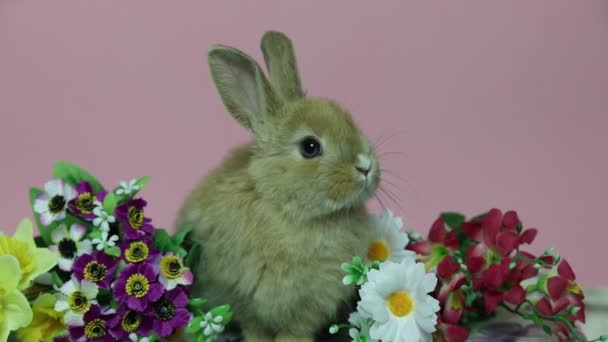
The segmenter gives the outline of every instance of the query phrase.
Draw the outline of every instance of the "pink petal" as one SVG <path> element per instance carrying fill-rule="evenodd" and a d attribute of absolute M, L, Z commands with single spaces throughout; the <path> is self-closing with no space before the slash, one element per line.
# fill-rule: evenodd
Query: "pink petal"
<path fill-rule="evenodd" d="M 500 210 L 496 209 L 491 209 L 484 218 L 482 226 L 483 236 L 483 242 L 489 247 L 494 247 L 496 242 L 496 235 L 498 234 L 500 227 L 502 223 L 502 214 Z"/>
<path fill-rule="evenodd" d="M 452 274 L 458 270 L 459 266 L 459 264 L 454 261 L 453 260 L 451 256 L 447 256 L 438 264 L 437 269 L 437 273 L 439 277 L 444 279 L 449 278 Z"/>
<path fill-rule="evenodd" d="M 520 243 L 525 244 L 531 244 L 537 236 L 538 230 L 534 228 L 530 228 L 532 229 L 527 229 L 523 231 L 519 239 Z"/>
<path fill-rule="evenodd" d="M 502 293 L 494 292 L 485 292 L 484 295 L 485 312 L 488 314 L 492 313 L 498 305 L 503 299 L 503 297 Z"/>
<path fill-rule="evenodd" d="M 497 264 L 492 264 L 488 269 L 484 271 L 483 276 L 483 282 L 485 286 L 489 289 L 493 290 L 497 290 L 502 284 L 504 280 L 502 268 Z"/>
<path fill-rule="evenodd" d="M 514 305 L 518 305 L 524 302 L 526 297 L 526 293 L 524 289 L 519 285 L 516 285 L 516 286 L 507 291 L 504 296 L 505 301 L 506 301 Z"/>
<path fill-rule="evenodd" d="M 448 297 L 445 306 L 443 314 L 443 320 L 447 323 L 454 324 L 458 324 L 462 316 L 464 303 L 463 303 L 461 298 L 454 298 L 454 296 L 459 296 L 459 294 L 452 292 Z M 454 304 L 453 301 L 456 301 L 456 304 L 460 306 L 456 308 L 451 304 Z"/>
<path fill-rule="evenodd" d="M 444 240 L 444 245 L 449 248 L 456 250 L 460 247 L 460 241 L 458 237 L 458 235 L 456 231 L 452 230 L 447 233 Z"/>
<path fill-rule="evenodd" d="M 477 222 L 464 222 L 461 226 L 461 228 L 462 232 L 472 239 L 479 241 L 481 240 L 481 224 Z"/>
<path fill-rule="evenodd" d="M 557 276 L 550 278 L 547 282 L 547 286 L 550 297 L 554 300 L 558 299 L 561 296 L 565 289 L 568 283 L 568 280 L 564 278 Z"/>
<path fill-rule="evenodd" d="M 563 259 L 558 266 L 558 273 L 563 277 L 569 280 L 575 280 L 576 278 L 574 272 L 570 266 L 566 259 Z"/>
<path fill-rule="evenodd" d="M 518 214 L 514 211 L 507 211 L 504 215 L 502 223 L 504 227 L 505 227 L 509 229 L 515 230 L 519 221 Z"/>
<path fill-rule="evenodd" d="M 431 243 L 428 241 L 421 241 L 414 243 L 410 243 L 407 247 L 407 249 L 415 252 L 420 255 L 429 255 L 431 252 Z"/>
<path fill-rule="evenodd" d="M 446 232 L 445 228 L 445 224 L 444 220 L 440 217 L 436 219 L 431 228 L 429 232 L 429 240 L 432 242 L 439 243 L 443 243 L 445 236 Z"/>
<path fill-rule="evenodd" d="M 544 298 L 543 298 L 537 302 L 536 307 L 542 314 L 547 315 L 553 315 L 553 310 L 549 301 L 545 296 Z"/>
<path fill-rule="evenodd" d="M 468 339 L 469 335 L 469 332 L 464 328 L 460 326 L 456 325 L 448 325 L 442 330 L 444 330 L 444 334 L 447 340 L 447 342 L 464 342 Z"/>
<path fill-rule="evenodd" d="M 519 238 L 517 233 L 510 231 L 500 233 L 496 236 L 496 240 L 497 246 L 499 250 L 503 255 L 507 255 L 513 251 L 514 249 L 518 247 L 519 243 Z"/>
<path fill-rule="evenodd" d="M 468 257 L 466 263 L 468 269 L 471 273 L 475 273 L 479 272 L 482 268 L 485 262 L 484 258 L 479 256 L 471 256 L 473 257 Z"/>

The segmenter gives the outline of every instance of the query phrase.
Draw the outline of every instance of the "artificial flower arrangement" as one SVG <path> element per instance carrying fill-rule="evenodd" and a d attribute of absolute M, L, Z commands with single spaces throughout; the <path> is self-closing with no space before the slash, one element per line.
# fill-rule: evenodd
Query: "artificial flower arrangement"
<path fill-rule="evenodd" d="M 231 319 L 232 314 L 229 306 L 225 305 L 202 311 L 206 301 L 200 298 L 191 298 L 189 286 L 193 283 L 193 274 L 190 270 L 197 260 L 197 247 L 186 246 L 187 229 L 171 237 L 164 229 L 154 227 L 150 218 L 145 215 L 146 200 L 136 195 L 148 181 L 148 177 L 122 182 L 116 189 L 108 190 L 88 172 L 77 166 L 64 162 L 57 162 L 53 170 L 53 179 L 45 184 L 43 189 L 31 188 L 30 202 L 41 235 L 34 237 L 32 221 L 24 219 L 12 238 L 0 233 L 0 342 L 8 341 L 10 331 L 15 339 L 26 342 L 51 341 L 165 341 L 186 334 L 194 336 L 193 341 L 202 342 L 216 339 Z"/>
<path fill-rule="evenodd" d="M 550 248 L 538 257 L 522 249 L 532 243 L 538 233 L 537 229 L 524 227 L 515 211 L 502 212 L 498 209 L 492 209 L 486 213 L 467 220 L 459 213 L 449 212 L 441 214 L 433 224 L 425 240 L 410 230 L 402 232 L 402 220 L 386 210 L 382 216 L 373 218 L 377 239 L 370 244 L 366 262 L 356 255 L 350 263 L 343 263 L 342 268 L 346 273 L 343 281 L 345 285 L 355 284 L 359 286 L 357 310 L 351 314 L 347 324 L 331 325 L 330 333 L 335 334 L 341 329 L 349 329 L 349 335 L 356 342 L 381 341 L 437 341 L 458 342 L 467 340 L 478 326 L 491 319 L 500 308 L 531 323 L 519 337 L 525 338 L 525 331 L 535 328 L 560 341 L 607 341 L 608 334 L 592 340 L 587 340 L 576 327 L 577 322 L 585 322 L 584 293 L 570 265 Z M 513 338 L 502 332 L 491 341 Z"/>
<path fill-rule="evenodd" d="M 136 195 L 148 181 L 147 177 L 120 183 L 119 187 L 108 192 L 90 173 L 72 164 L 58 161 L 53 169 L 53 178 L 40 189 L 30 189 L 30 203 L 41 235 L 34 236 L 33 222 L 23 219 L 12 238 L 0 233 L 0 342 L 12 337 L 25 342 L 52 341 L 171 341 L 188 334 L 197 342 L 216 341 L 232 318 L 230 307 L 225 305 L 204 311 L 206 300 L 190 297 L 190 287 L 195 277 L 189 269 L 194 268 L 200 252 L 197 245 L 187 243 L 188 229 L 171 237 L 163 228 L 155 228 L 144 212 L 147 202 Z M 465 341 L 477 325 L 493 317 L 498 307 L 521 317 L 548 334 L 562 340 L 589 341 L 576 329 L 576 322 L 585 322 L 585 308 L 583 291 L 567 261 L 548 249 L 539 257 L 523 250 L 537 235 L 537 229 L 525 229 L 516 212 L 493 209 L 469 220 L 459 213 L 444 213 L 434 222 L 426 239 L 412 232 L 402 232 L 403 221 L 389 210 L 372 217 L 372 229 L 376 237 L 369 246 L 366 258 L 355 255 L 351 263 L 343 263 L 343 284 L 359 286 L 357 310 L 351 314 L 348 323 L 332 325 L 330 334 L 346 328 L 353 341 Z M 602 336 L 592 341 L 607 341 L 608 336 Z"/>

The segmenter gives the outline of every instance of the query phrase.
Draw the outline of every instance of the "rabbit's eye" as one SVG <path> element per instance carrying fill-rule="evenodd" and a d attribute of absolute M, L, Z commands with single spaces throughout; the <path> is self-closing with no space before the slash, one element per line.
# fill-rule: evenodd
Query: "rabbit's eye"
<path fill-rule="evenodd" d="M 307 159 L 314 158 L 320 156 L 322 152 L 320 142 L 314 138 L 310 137 L 306 137 L 300 144 L 300 152 L 303 157 Z"/>

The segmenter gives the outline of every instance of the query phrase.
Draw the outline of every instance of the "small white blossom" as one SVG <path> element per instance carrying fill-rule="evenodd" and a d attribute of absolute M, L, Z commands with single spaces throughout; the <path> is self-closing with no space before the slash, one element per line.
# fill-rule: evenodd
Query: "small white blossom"
<path fill-rule="evenodd" d="M 223 332 L 224 328 L 223 321 L 223 316 L 215 316 L 209 311 L 204 317 L 199 326 L 203 329 L 203 334 L 211 339 L 215 339 L 219 334 Z"/>
<path fill-rule="evenodd" d="M 115 217 L 109 214 L 103 210 L 103 206 L 101 202 L 95 200 L 95 207 L 92 213 L 97 217 L 93 220 L 93 224 L 98 227 L 103 231 L 109 231 L 109 227 L 110 223 L 114 223 L 116 221 Z"/>
<path fill-rule="evenodd" d="M 137 180 L 133 179 L 127 182 L 125 181 L 121 181 L 120 184 L 119 188 L 116 190 L 116 194 L 119 195 L 125 195 L 127 196 L 131 195 L 134 191 L 137 191 L 141 189 L 140 185 L 136 184 Z"/>
<path fill-rule="evenodd" d="M 129 336 L 130 341 L 135 342 L 149 342 L 149 339 L 150 338 L 146 337 L 139 338 L 137 334 L 133 333 L 132 332 Z"/>
<path fill-rule="evenodd" d="M 102 230 L 101 234 L 101 238 L 96 238 L 92 240 L 92 245 L 96 245 L 96 249 L 100 251 L 104 249 L 106 247 L 114 247 L 119 239 L 120 238 L 116 235 L 109 236 L 109 232 L 104 230 Z"/>

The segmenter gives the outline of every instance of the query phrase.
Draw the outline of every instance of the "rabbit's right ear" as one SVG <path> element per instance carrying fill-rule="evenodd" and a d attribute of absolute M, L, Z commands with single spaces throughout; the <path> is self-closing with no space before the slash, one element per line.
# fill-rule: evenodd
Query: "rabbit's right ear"
<path fill-rule="evenodd" d="M 239 123 L 253 132 L 263 121 L 263 116 L 274 113 L 280 104 L 277 96 L 257 63 L 243 52 L 233 48 L 219 45 L 214 47 L 208 51 L 208 62 L 213 80 L 221 98 L 227 110 Z"/>
<path fill-rule="evenodd" d="M 294 51 L 293 45 L 290 39 L 283 33 L 276 31 L 268 31 L 262 36 L 261 47 L 266 65 L 270 75 L 271 82 L 277 91 L 285 100 L 290 101 L 301 99 L 306 95 L 302 88 Z"/>

